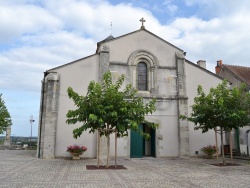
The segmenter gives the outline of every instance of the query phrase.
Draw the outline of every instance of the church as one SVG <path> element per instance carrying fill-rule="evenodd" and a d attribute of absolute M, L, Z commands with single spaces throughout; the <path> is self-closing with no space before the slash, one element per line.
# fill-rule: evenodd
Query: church
<path fill-rule="evenodd" d="M 83 132 L 80 138 L 74 140 L 72 131 L 81 124 L 69 125 L 66 122 L 66 114 L 68 110 L 75 109 L 73 102 L 67 95 L 67 91 L 68 87 L 72 87 L 74 91 L 81 95 L 86 95 L 88 84 L 93 80 L 100 83 L 103 74 L 107 71 L 111 71 L 113 79 L 122 74 L 126 75 L 124 86 L 130 84 L 138 90 L 138 95 L 142 96 L 146 101 L 156 97 L 156 111 L 152 114 L 146 116 L 147 120 L 158 124 L 160 126 L 155 130 L 151 130 L 147 125 L 143 125 L 143 130 L 151 135 L 151 140 L 145 140 L 131 131 L 127 137 L 118 138 L 117 142 L 118 146 L 117 156 L 131 158 L 148 156 L 157 157 L 178 157 L 195 156 L 201 154 L 201 148 L 210 144 L 215 145 L 215 135 L 213 131 L 203 134 L 199 131 L 194 131 L 194 126 L 192 123 L 178 119 L 181 114 L 188 115 L 191 111 L 190 106 L 194 103 L 193 99 L 197 94 L 197 89 L 198 85 L 202 85 L 204 91 L 208 92 L 211 87 L 215 87 L 222 82 L 222 78 L 206 69 L 206 61 L 200 60 L 196 63 L 191 62 L 185 58 L 186 52 L 183 50 L 159 37 L 155 34 L 147 30 L 144 25 L 145 20 L 142 18 L 139 30 L 117 37 L 110 36 L 103 40 L 97 43 L 96 52 L 91 55 L 51 69 L 45 72 L 42 82 L 40 109 L 40 115 L 38 137 L 38 158 L 45 158 L 68 157 L 71 155 L 65 151 L 69 145 L 84 145 L 89 149 L 80 157 L 89 158 L 97 158 L 97 145 L 98 133 Z M 114 156 L 114 135 L 111 135 L 111 156 Z M 105 142 L 102 142 L 100 153 L 104 154 L 106 150 Z"/>

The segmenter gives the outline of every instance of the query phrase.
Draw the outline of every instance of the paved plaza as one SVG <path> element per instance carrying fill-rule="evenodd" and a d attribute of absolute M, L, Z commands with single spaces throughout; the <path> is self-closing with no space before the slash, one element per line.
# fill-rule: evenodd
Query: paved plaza
<path fill-rule="evenodd" d="M 213 187 L 240 188 L 250 188 L 250 165 L 249 161 L 239 160 L 235 160 L 236 163 L 241 164 L 241 166 L 233 166 L 221 167 L 210 165 L 217 162 L 215 159 L 206 159 L 190 158 L 186 159 L 170 158 L 154 158 L 132 159 L 119 159 L 117 164 L 126 166 L 127 170 L 86 170 L 86 165 L 96 165 L 96 159 L 83 159 L 79 160 L 59 159 L 39 159 L 35 157 L 35 151 L 21 150 L 0 150 L 0 187 L 6 187 L 10 188 L 21 187 L 44 187 L 48 188 L 53 187 L 57 188 L 78 187 L 87 187 L 91 188 L 98 187 L 107 188 L 116 187 L 141 188 L 154 187 L 158 188 L 163 187 L 187 188 L 204 187 L 209 188 Z"/>

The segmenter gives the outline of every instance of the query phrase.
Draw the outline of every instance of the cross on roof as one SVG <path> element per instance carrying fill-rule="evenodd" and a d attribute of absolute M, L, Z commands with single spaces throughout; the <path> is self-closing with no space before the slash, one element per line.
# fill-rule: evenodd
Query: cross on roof
<path fill-rule="evenodd" d="M 146 21 L 143 17 L 138 21 L 142 22 L 142 24 L 141 29 L 145 29 L 144 22 L 146 22 Z"/>

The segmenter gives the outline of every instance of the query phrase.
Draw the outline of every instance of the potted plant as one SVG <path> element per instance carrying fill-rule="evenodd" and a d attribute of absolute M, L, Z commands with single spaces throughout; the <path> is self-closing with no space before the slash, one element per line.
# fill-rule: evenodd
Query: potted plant
<path fill-rule="evenodd" d="M 200 150 L 203 152 L 209 156 L 207 157 L 210 157 L 211 158 L 213 154 L 215 154 L 217 150 L 215 144 L 214 146 L 210 145 L 208 145 L 204 147 Z"/>
<path fill-rule="evenodd" d="M 73 159 L 80 159 L 80 155 L 87 150 L 87 147 L 85 146 L 75 145 L 71 145 L 67 147 L 67 152 L 70 152 L 73 157 Z"/>

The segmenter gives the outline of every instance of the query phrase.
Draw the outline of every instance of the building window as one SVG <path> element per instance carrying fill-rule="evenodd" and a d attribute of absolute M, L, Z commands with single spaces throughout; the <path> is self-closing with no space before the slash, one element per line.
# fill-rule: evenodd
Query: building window
<path fill-rule="evenodd" d="M 152 94 L 157 94 L 159 93 L 157 81 L 158 60 L 157 59 L 154 55 L 146 51 L 141 50 L 137 50 L 131 54 L 128 60 L 128 64 L 130 68 L 131 73 L 130 76 L 132 86 L 138 90 L 140 92 L 137 94 L 141 94 L 140 93 L 144 95 L 150 96 L 150 92 Z"/>
<path fill-rule="evenodd" d="M 140 64 L 139 62 L 137 66 L 138 78 L 138 90 L 145 91 L 148 89 L 147 86 L 147 67 L 146 63 L 140 62 Z"/>

